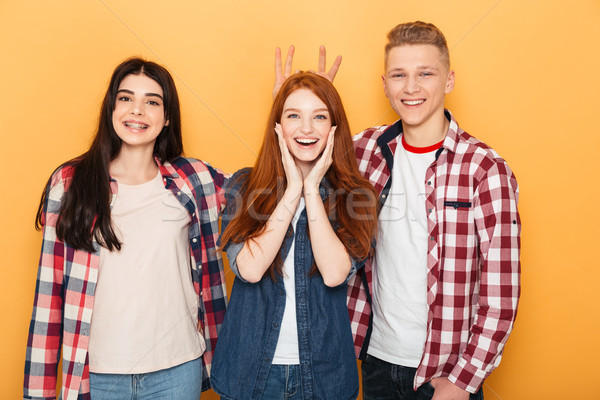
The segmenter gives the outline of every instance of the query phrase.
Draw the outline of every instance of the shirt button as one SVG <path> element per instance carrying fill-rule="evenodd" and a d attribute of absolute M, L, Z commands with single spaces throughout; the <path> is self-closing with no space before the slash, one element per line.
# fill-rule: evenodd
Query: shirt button
<path fill-rule="evenodd" d="M 432 241 L 436 240 L 434 238 L 434 236 L 430 236 L 430 240 Z"/>
<path fill-rule="evenodd" d="M 195 215 L 195 211 L 193 214 L 192 212 L 192 217 L 196 216 Z"/>
<path fill-rule="evenodd" d="M 193 243 L 196 243 L 197 241 L 196 237 L 195 239 L 194 237 L 192 240 Z"/>
<path fill-rule="evenodd" d="M 270 358 L 266 357 L 268 358 L 264 358 L 265 363 L 266 362 L 270 362 Z"/>
<path fill-rule="evenodd" d="M 177 195 L 180 196 L 181 194 L 180 190 L 179 192 L 178 190 Z"/>
<path fill-rule="evenodd" d="M 386 195 L 384 194 L 380 197 L 385 198 L 386 198 Z"/>
<path fill-rule="evenodd" d="M 432 213 L 433 210 L 432 209 L 428 209 L 428 213 Z"/>
<path fill-rule="evenodd" d="M 200 296 L 204 295 L 203 294 L 203 291 L 200 291 Z"/>
<path fill-rule="evenodd" d="M 274 328 L 277 328 L 279 325 L 276 321 L 273 325 Z"/>
<path fill-rule="evenodd" d="M 431 186 L 431 184 L 432 184 L 430 180 L 429 182 L 428 180 L 427 185 Z"/>

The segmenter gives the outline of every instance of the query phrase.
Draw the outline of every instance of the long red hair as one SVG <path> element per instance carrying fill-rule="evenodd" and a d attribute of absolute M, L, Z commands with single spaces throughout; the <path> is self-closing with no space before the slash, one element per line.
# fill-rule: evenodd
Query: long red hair
<path fill-rule="evenodd" d="M 308 89 L 326 104 L 330 115 L 332 126 L 336 125 L 333 154 L 333 162 L 325 176 L 333 190 L 324 203 L 330 219 L 337 228 L 336 234 L 346 248 L 351 257 L 358 259 L 366 258 L 370 254 L 377 226 L 377 195 L 373 187 L 360 173 L 357 166 L 349 124 L 339 95 L 331 82 L 315 73 L 299 72 L 287 79 L 277 94 L 270 113 L 262 146 L 256 162 L 237 196 L 236 214 L 221 236 L 221 247 L 230 242 L 242 243 L 259 235 L 264 231 L 267 221 L 286 189 L 286 178 L 277 136 L 274 128 L 276 123 L 280 123 L 285 101 L 295 90 Z M 283 261 L 278 254 L 268 271 L 274 279 L 276 274 L 281 274 Z"/>

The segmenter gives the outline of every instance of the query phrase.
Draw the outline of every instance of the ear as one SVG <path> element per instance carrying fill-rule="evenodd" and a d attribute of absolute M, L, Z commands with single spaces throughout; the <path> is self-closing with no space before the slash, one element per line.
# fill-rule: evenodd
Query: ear
<path fill-rule="evenodd" d="M 381 79 L 382 77 L 382 82 L 385 95 L 389 98 L 387 89 L 387 85 L 386 78 L 385 74 L 382 74 Z"/>
<path fill-rule="evenodd" d="M 451 93 L 454 87 L 455 83 L 455 74 L 454 70 L 450 70 L 448 74 L 448 76 L 445 88 L 444 93 L 447 94 Z"/>
<path fill-rule="evenodd" d="M 169 126 L 169 120 L 167 119 L 164 126 Z"/>

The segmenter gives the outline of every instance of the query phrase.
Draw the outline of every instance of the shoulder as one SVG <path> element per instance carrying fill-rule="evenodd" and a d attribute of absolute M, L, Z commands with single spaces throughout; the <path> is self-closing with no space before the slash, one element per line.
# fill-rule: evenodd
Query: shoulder
<path fill-rule="evenodd" d="M 47 185 L 47 190 L 52 190 L 58 188 L 64 188 L 64 192 L 67 190 L 75 174 L 76 166 L 76 161 L 72 160 L 62 164 L 54 170 L 49 179 Z"/>
<path fill-rule="evenodd" d="M 253 169 L 249 167 L 247 167 L 239 170 L 234 173 L 229 180 L 225 186 L 226 192 L 240 191 L 249 178 L 250 175 Z"/>
<path fill-rule="evenodd" d="M 170 166 L 180 177 L 186 180 L 189 180 L 193 177 L 197 177 L 202 184 L 212 183 L 221 188 L 226 178 L 226 174 L 218 169 L 213 167 L 207 162 L 197 159 L 189 157 L 178 157 L 169 162 L 163 163 L 168 170 Z"/>
<path fill-rule="evenodd" d="M 506 162 L 492 147 L 461 129 L 457 133 L 457 138 L 455 150 L 457 154 L 462 155 L 462 160 L 469 160 L 470 163 L 476 165 L 476 178 L 488 175 L 502 174 L 514 178 L 514 174 Z"/>
<path fill-rule="evenodd" d="M 381 125 L 364 130 L 353 137 L 354 145 L 356 147 L 367 148 L 376 146 L 376 142 L 383 132 L 385 132 L 391 125 Z"/>

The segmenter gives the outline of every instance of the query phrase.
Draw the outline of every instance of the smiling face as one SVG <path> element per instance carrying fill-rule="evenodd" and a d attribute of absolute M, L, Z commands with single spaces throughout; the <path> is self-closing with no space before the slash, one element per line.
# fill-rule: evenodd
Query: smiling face
<path fill-rule="evenodd" d="M 298 167 L 306 171 L 312 168 L 325 148 L 331 127 L 331 117 L 327 107 L 324 102 L 309 89 L 298 89 L 290 94 L 285 101 L 281 118 L 281 125 L 283 133 L 283 137 L 291 154 L 295 159 Z"/>
<path fill-rule="evenodd" d="M 443 112 L 445 95 L 450 93 L 454 86 L 454 72 L 450 71 L 438 48 L 428 44 L 420 45 L 406 45 L 395 47 L 389 50 L 386 62 L 386 72 L 383 77 L 384 91 L 389 100 L 392 107 L 400 117 L 405 131 L 417 128 L 436 129 L 440 123 L 443 127 L 445 117 Z"/>
<path fill-rule="evenodd" d="M 127 75 L 120 83 L 115 102 L 115 106 L 112 116 L 113 126 L 122 143 L 122 149 L 141 148 L 153 151 L 156 139 L 168 121 L 166 121 L 163 100 L 163 90 L 157 82 L 145 75 Z"/>

